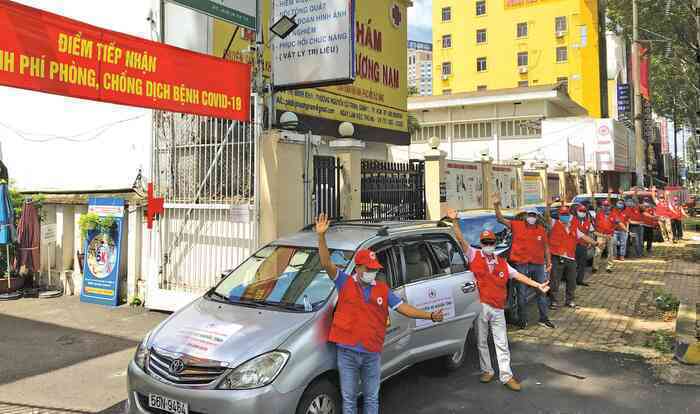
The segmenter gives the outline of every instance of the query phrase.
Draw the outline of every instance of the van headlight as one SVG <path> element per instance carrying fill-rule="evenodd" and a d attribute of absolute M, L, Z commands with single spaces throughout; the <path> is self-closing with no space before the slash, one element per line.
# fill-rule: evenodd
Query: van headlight
<path fill-rule="evenodd" d="M 226 377 L 219 387 L 221 389 L 241 390 L 258 388 L 268 385 L 274 381 L 284 367 L 289 358 L 289 353 L 282 351 L 274 351 L 259 356 L 248 361 L 238 367 Z"/>
<path fill-rule="evenodd" d="M 135 353 L 134 357 L 134 361 L 136 365 L 140 368 L 145 371 L 145 364 L 148 353 L 147 343 L 150 336 L 150 331 L 138 346 Z"/>

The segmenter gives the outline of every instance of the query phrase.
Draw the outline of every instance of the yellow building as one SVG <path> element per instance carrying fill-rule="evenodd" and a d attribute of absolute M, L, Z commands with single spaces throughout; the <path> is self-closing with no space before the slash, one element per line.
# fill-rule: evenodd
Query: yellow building
<path fill-rule="evenodd" d="M 564 82 L 571 97 L 594 117 L 601 117 L 601 95 L 599 53 L 598 0 L 433 0 L 433 93 L 437 95 L 463 92 L 543 85 Z"/>

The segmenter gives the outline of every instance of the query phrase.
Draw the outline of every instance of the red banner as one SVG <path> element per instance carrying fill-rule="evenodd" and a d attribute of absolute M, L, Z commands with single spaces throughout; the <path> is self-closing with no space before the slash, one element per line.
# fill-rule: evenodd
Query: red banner
<path fill-rule="evenodd" d="M 640 93 L 645 99 L 650 100 L 649 83 L 649 67 L 650 63 L 649 54 L 650 53 L 649 49 L 643 46 L 639 46 L 639 50 L 640 60 L 639 64 L 640 80 Z"/>
<path fill-rule="evenodd" d="M 251 65 L 228 61 L 97 27 L 6 0 L 0 0 L 0 85 L 98 101 L 245 121 L 250 119 Z"/>

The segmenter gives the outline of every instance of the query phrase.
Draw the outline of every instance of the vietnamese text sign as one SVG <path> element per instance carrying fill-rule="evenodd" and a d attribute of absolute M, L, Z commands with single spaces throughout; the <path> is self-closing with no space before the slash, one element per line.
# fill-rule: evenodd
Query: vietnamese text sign
<path fill-rule="evenodd" d="M 220 19 L 254 30 L 256 29 L 257 4 L 256 0 L 171 0 L 171 1 Z"/>
<path fill-rule="evenodd" d="M 359 139 L 407 145 L 411 142 L 407 130 L 407 48 L 393 45 L 405 45 L 407 41 L 406 6 L 408 2 L 401 0 L 355 1 L 355 24 L 353 32 L 355 39 L 355 81 L 351 84 L 279 92 L 276 96 L 276 112 L 293 111 L 318 135 L 338 136 L 338 124 L 346 120 L 355 125 L 355 137 Z M 214 54 L 222 56 L 231 39 L 235 28 L 228 23 L 214 20 Z M 242 62 L 251 62 L 254 56 L 244 51 L 250 43 L 242 34 L 234 39 L 226 58 Z M 264 2 L 262 18 L 263 29 L 267 34 L 270 17 L 270 2 Z M 271 52 L 265 49 L 265 72 L 269 74 Z"/>
<path fill-rule="evenodd" d="M 88 204 L 88 211 L 96 213 L 102 217 L 112 217 L 115 223 L 113 229 L 105 231 L 90 230 L 84 243 L 83 251 L 85 255 L 83 266 L 83 272 L 84 276 L 80 299 L 84 302 L 114 306 L 119 305 L 119 289 L 122 240 L 123 236 L 124 200 L 116 198 L 90 198 Z"/>
<path fill-rule="evenodd" d="M 523 189 L 524 203 L 527 205 L 544 203 L 542 191 L 541 178 L 538 176 L 525 175 L 522 185 Z"/>
<path fill-rule="evenodd" d="M 48 243 L 55 242 L 57 238 L 57 224 L 41 224 L 41 243 Z"/>
<path fill-rule="evenodd" d="M 0 85 L 104 102 L 181 112 L 245 121 L 249 119 L 249 109 L 251 72 L 250 65 L 232 62 L 93 26 L 6 0 L 0 1 Z"/>
<path fill-rule="evenodd" d="M 275 37 L 273 43 L 273 53 L 274 83 L 276 89 L 289 89 L 301 86 L 307 87 L 352 82 L 354 78 L 354 40 L 353 31 L 355 23 L 354 18 L 355 0 L 274 0 L 273 22 L 284 16 L 291 17 L 295 16 L 295 20 L 299 25 L 285 40 Z M 381 37 L 373 37 L 370 33 L 370 41 L 381 43 Z"/>
<path fill-rule="evenodd" d="M 435 280 L 429 283 L 422 283 L 410 285 L 406 287 L 406 297 L 409 304 L 426 312 L 433 312 L 442 309 L 445 321 L 455 318 L 455 307 L 454 298 L 452 292 L 452 286 L 455 282 L 452 278 Z M 420 328 L 433 325 L 435 323 L 430 320 L 416 319 L 416 328 Z"/>

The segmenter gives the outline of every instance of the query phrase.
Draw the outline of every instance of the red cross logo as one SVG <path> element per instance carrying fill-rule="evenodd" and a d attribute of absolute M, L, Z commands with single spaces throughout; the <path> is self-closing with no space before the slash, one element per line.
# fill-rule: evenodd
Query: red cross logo
<path fill-rule="evenodd" d="M 391 9 L 390 15 L 391 19 L 393 25 L 398 28 L 401 25 L 402 21 L 402 12 L 400 7 L 398 4 L 394 3 Z"/>
<path fill-rule="evenodd" d="M 153 195 L 153 183 L 148 183 L 147 192 L 147 209 L 146 213 L 147 219 L 147 228 L 152 230 L 154 219 L 159 216 L 164 212 L 164 198 L 155 198 Z"/>

